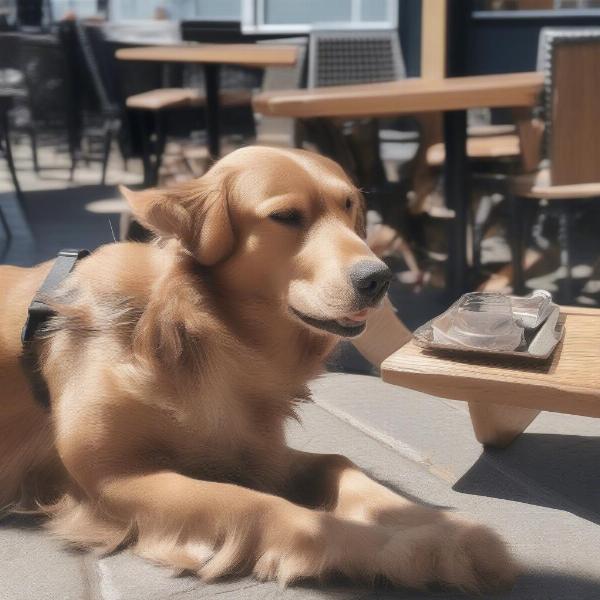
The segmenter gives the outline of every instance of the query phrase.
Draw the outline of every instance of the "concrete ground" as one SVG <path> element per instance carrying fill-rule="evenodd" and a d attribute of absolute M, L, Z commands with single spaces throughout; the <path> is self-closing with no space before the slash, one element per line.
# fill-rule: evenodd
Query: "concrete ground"
<path fill-rule="evenodd" d="M 459 510 L 500 530 L 525 568 L 513 591 L 495 597 L 500 599 L 529 600 L 595 600 L 600 598 L 600 420 L 546 413 L 537 418 L 526 433 L 506 450 L 483 450 L 473 437 L 466 405 L 432 397 L 386 384 L 372 376 L 330 373 L 313 383 L 314 402 L 301 407 L 302 424 L 289 423 L 289 441 L 296 447 L 317 452 L 342 452 L 380 479 L 417 500 Z M 124 552 L 101 558 L 68 550 L 27 518 L 0 520 L 0 600 L 161 600 L 169 598 L 264 598 L 309 599 L 465 598 L 461 593 L 439 590 L 421 593 L 383 588 L 372 590 L 356 585 L 306 583 L 283 590 L 273 584 L 244 579 L 206 585 L 192 577 L 173 577 L 165 570 L 151 565 Z M 117 227 L 117 216 L 92 214 L 85 207 L 91 201 L 116 198 L 114 183 L 139 181 L 139 170 L 124 173 L 117 159 L 113 164 L 107 186 L 98 186 L 98 166 L 78 169 L 74 182 L 68 183 L 65 170 L 44 171 L 39 178 L 31 172 L 26 149 L 18 148 L 18 163 L 30 213 L 30 231 L 25 225 L 10 190 L 7 174 L 0 163 L 0 204 L 15 233 L 11 244 L 5 248 L 2 261 L 25 265 L 49 258 L 62 246 L 95 246 L 112 240 L 111 225 Z M 437 297 L 413 295 L 396 289 L 394 299 L 401 317 L 414 325 L 444 308 Z M 56 165 L 56 157 L 44 155 Z"/>

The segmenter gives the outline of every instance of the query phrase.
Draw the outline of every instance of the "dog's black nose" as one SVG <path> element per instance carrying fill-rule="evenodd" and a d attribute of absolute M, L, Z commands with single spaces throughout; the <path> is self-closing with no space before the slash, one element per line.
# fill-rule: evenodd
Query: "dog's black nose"
<path fill-rule="evenodd" d="M 387 290 L 392 277 L 392 272 L 385 264 L 380 261 L 365 260 L 357 263 L 353 266 L 350 272 L 350 279 L 357 292 L 367 301 L 379 300 Z"/>

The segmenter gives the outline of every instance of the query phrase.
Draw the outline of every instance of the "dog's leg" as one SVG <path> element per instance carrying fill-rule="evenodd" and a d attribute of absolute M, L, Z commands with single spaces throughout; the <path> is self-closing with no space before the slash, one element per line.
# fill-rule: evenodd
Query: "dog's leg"
<path fill-rule="evenodd" d="M 353 579 L 370 582 L 378 578 L 386 578 L 398 586 L 421 587 L 437 582 L 475 591 L 508 582 L 508 560 L 501 545 L 485 529 L 441 521 L 424 522 L 419 526 L 398 530 L 383 525 L 343 518 L 331 511 L 310 509 L 279 497 L 231 484 L 196 480 L 174 472 L 161 471 L 111 476 L 106 472 L 100 483 L 87 489 L 87 497 L 76 510 L 95 514 L 93 519 L 99 530 L 120 528 L 129 532 L 134 551 L 141 556 L 174 569 L 194 571 L 208 581 L 230 574 L 251 572 L 260 579 L 274 579 L 286 583 L 300 579 L 342 574 Z M 106 521 L 105 527 L 99 524 L 103 517 Z"/>
<path fill-rule="evenodd" d="M 488 528 L 459 519 L 443 511 L 417 504 L 397 494 L 370 478 L 345 457 L 338 455 L 316 454 L 290 450 L 290 480 L 288 494 L 291 499 L 302 504 L 330 511 L 335 517 L 384 527 L 394 534 L 391 542 L 384 550 L 391 562 L 398 551 L 409 552 L 415 577 L 426 581 L 437 580 L 465 588 L 490 588 L 506 586 L 514 580 L 517 568 L 501 539 Z"/>
<path fill-rule="evenodd" d="M 292 503 L 282 498 L 235 485 L 197 480 L 172 472 L 155 472 L 109 478 L 99 488 L 95 504 L 105 513 L 135 534 L 134 551 L 139 555 L 166 566 L 193 571 L 208 580 L 235 573 L 253 572 L 259 579 L 276 579 L 283 583 L 303 578 L 314 578 L 340 573 L 354 579 L 370 581 L 378 577 L 386 577 L 397 584 L 416 586 L 428 583 L 430 579 L 416 578 L 410 548 L 414 540 L 399 544 L 385 527 L 341 519 L 326 511 L 313 510 Z M 391 544 L 393 549 L 390 554 L 381 551 Z"/>

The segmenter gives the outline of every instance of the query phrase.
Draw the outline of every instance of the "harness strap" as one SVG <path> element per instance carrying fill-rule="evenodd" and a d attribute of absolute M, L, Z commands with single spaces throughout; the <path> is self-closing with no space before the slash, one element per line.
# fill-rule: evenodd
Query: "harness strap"
<path fill-rule="evenodd" d="M 45 408 L 50 408 L 50 399 L 47 385 L 41 373 L 34 342 L 38 330 L 51 317 L 56 313 L 44 301 L 55 291 L 74 268 L 77 262 L 91 253 L 87 250 L 66 249 L 59 252 L 51 269 L 35 296 L 28 309 L 28 316 L 22 331 L 21 339 L 23 347 L 22 364 L 31 386 L 35 399 Z"/>

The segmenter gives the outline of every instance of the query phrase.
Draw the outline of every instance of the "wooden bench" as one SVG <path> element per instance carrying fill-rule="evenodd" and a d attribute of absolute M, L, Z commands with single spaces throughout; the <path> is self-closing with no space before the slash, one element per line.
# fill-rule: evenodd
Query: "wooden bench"
<path fill-rule="evenodd" d="M 467 154 L 470 159 L 481 160 L 485 160 L 503 158 L 510 158 L 517 159 L 520 155 L 520 141 L 518 136 L 513 134 L 505 135 L 475 136 L 467 138 Z M 440 166 L 444 164 L 445 160 L 445 148 L 443 143 L 436 143 L 429 147 L 426 155 L 427 163 L 431 166 Z"/>
<path fill-rule="evenodd" d="M 159 88 L 127 97 L 126 106 L 131 109 L 157 111 L 174 108 L 189 107 L 201 107 L 205 105 L 206 101 L 206 96 L 196 89 L 190 88 Z M 229 90 L 221 90 L 219 94 L 221 105 L 226 106 L 236 106 L 249 105 L 251 101 L 251 91 L 242 89 L 233 89 Z"/>
<path fill-rule="evenodd" d="M 467 401 L 476 438 L 483 444 L 504 447 L 521 434 L 541 410 L 585 416 L 600 417 L 600 309 L 561 307 L 561 316 L 565 321 L 565 336 L 552 356 L 546 361 L 500 359 L 456 353 L 444 355 L 419 348 L 411 340 L 382 362 L 381 373 L 384 381 L 444 398 Z"/>

